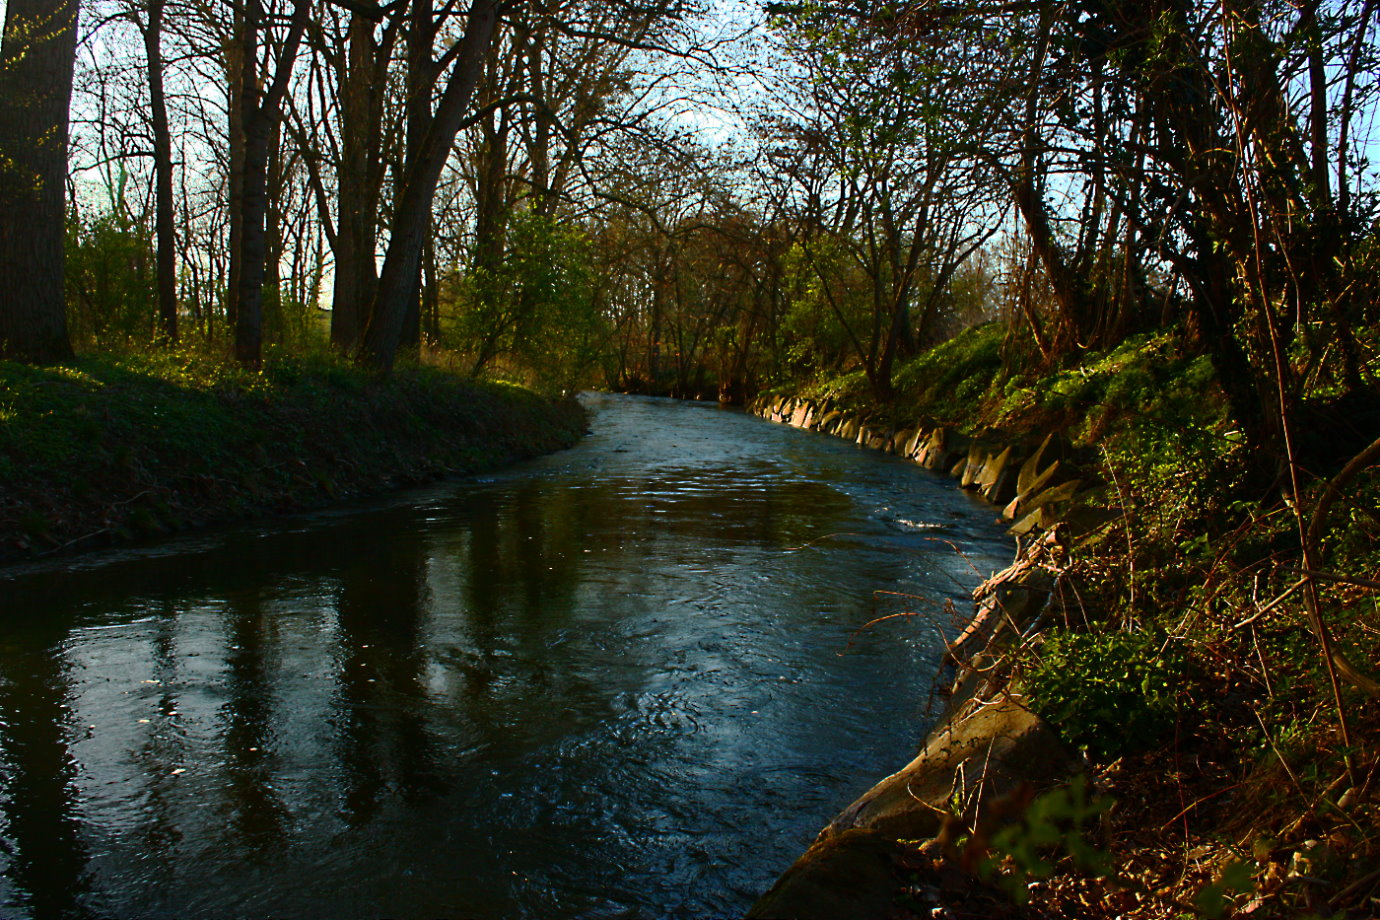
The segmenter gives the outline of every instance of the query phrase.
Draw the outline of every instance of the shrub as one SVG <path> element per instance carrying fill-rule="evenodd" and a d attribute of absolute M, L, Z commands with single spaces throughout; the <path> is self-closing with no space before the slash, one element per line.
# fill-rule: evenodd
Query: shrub
<path fill-rule="evenodd" d="M 1030 709 L 1053 724 L 1067 741 L 1100 760 L 1151 748 L 1168 734 L 1180 713 L 1181 688 L 1188 674 L 1187 659 L 1174 647 L 1144 633 L 1110 632 L 1059 632 L 1050 634 L 1039 648 L 1039 661 L 1025 671 L 1022 683 Z"/>

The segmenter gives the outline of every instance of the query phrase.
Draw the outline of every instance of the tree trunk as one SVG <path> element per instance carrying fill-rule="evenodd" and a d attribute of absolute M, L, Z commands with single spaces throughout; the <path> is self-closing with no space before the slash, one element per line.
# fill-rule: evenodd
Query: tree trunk
<path fill-rule="evenodd" d="M 422 333 L 429 345 L 435 345 L 440 339 L 440 296 L 438 262 L 435 242 L 433 238 L 424 249 L 422 271 Z"/>
<path fill-rule="evenodd" d="M 524 50 L 526 57 L 528 89 L 532 97 L 539 102 L 532 110 L 528 148 L 534 209 L 538 214 L 549 214 L 555 202 L 551 182 L 550 146 L 553 128 L 550 103 L 547 98 L 546 57 L 548 42 L 547 26 L 539 11 L 533 10 L 532 22 L 525 23 Z"/>
<path fill-rule="evenodd" d="M 228 188 L 227 193 L 229 262 L 226 281 L 225 310 L 226 323 L 233 336 L 237 327 L 237 311 L 240 287 L 241 255 L 243 244 L 243 194 L 245 155 L 244 110 L 243 94 L 245 86 L 257 86 L 256 81 L 246 80 L 245 68 L 256 69 L 256 58 L 245 59 L 245 0 L 237 0 L 233 3 L 232 30 L 224 52 L 227 81 Z"/>
<path fill-rule="evenodd" d="M 244 155 L 240 249 L 232 254 L 232 261 L 238 262 L 237 289 L 232 293 L 235 304 L 235 357 L 245 367 L 258 367 L 262 361 L 263 289 L 267 258 L 268 171 L 271 148 L 282 101 L 305 26 L 309 0 L 296 0 L 290 32 L 278 60 L 273 84 L 260 100 L 257 70 L 258 40 L 263 11 L 259 0 L 246 0 L 242 44 L 243 51 L 243 81 L 240 98 L 244 133 Z"/>
<path fill-rule="evenodd" d="M 231 110 L 238 113 L 238 133 L 233 123 L 230 131 L 240 137 L 240 152 L 238 200 L 231 199 L 232 220 L 238 218 L 238 239 L 232 223 L 230 315 L 233 328 L 236 360 L 245 367 L 258 367 L 261 361 L 263 264 L 265 259 L 264 218 L 266 207 L 266 184 L 268 132 L 259 115 L 258 47 L 262 8 L 259 0 L 244 0 L 242 26 L 235 37 L 238 48 L 239 79 Z"/>
<path fill-rule="evenodd" d="M 285 255 L 284 218 L 282 203 L 286 181 L 282 142 L 282 123 L 280 118 L 272 118 L 269 123 L 267 154 L 265 212 L 265 258 L 263 287 L 265 325 L 271 342 L 282 344 L 288 331 L 288 321 L 284 306 L 289 293 L 284 290 L 281 266 Z"/>
<path fill-rule="evenodd" d="M 74 70 L 78 0 L 9 0 L 0 52 L 0 357 L 36 362 L 61 361 L 72 355 L 65 313 L 64 280 L 65 191 L 69 108 Z"/>
<path fill-rule="evenodd" d="M 467 27 L 454 69 L 428 129 L 413 157 L 409 158 L 403 188 L 395 208 L 387 252 L 360 353 L 361 360 L 382 371 L 391 370 L 402 335 L 409 299 L 415 287 L 424 242 L 431 216 L 431 206 L 440 176 L 483 70 L 483 64 L 495 32 L 499 3 L 495 0 L 472 0 Z"/>
<path fill-rule="evenodd" d="M 244 178 L 242 196 L 242 233 L 240 250 L 235 254 L 239 265 L 238 288 L 235 294 L 235 357 L 245 367 L 258 367 L 261 361 L 263 304 L 263 289 L 267 247 L 265 229 L 267 206 L 267 177 L 269 133 L 261 120 L 246 117 Z"/>
<path fill-rule="evenodd" d="M 1023 219 L 1035 255 L 1044 267 L 1069 339 L 1060 344 L 1065 348 L 1076 350 L 1086 345 L 1087 326 L 1090 312 L 1082 283 L 1073 271 L 1065 253 L 1055 237 L 1043 199 L 1044 176 L 1040 172 L 1040 148 L 1045 140 L 1039 136 L 1039 111 L 1040 93 L 1044 85 L 1043 72 L 1052 28 L 1051 11 L 1042 10 L 1028 87 L 1020 150 L 1020 165 L 1012 188 L 1013 200 Z"/>
<path fill-rule="evenodd" d="M 438 75 L 437 65 L 432 56 L 437 34 L 437 27 L 431 0 L 414 0 L 411 9 L 411 18 L 408 42 L 405 173 L 410 172 L 415 158 L 420 152 L 432 119 L 431 98 Z M 398 346 L 410 350 L 417 349 L 420 341 L 421 262 L 420 256 L 405 299 L 406 306 Z M 429 248 L 432 234 L 430 214 L 422 230 L 422 254 Z"/>
<path fill-rule="evenodd" d="M 154 140 L 155 230 L 157 253 L 157 296 L 161 338 L 170 343 L 177 342 L 179 333 L 177 309 L 175 227 L 173 188 L 173 174 L 170 127 L 164 88 L 164 66 L 161 50 L 162 25 L 165 0 L 149 0 L 147 25 L 143 33 L 146 52 L 148 82 L 150 94 L 150 114 Z"/>
<path fill-rule="evenodd" d="M 352 354 L 359 346 L 364 326 L 364 311 L 372 301 L 377 280 L 376 249 L 377 185 L 371 177 L 382 157 L 379 149 L 380 92 L 375 85 L 376 54 L 371 21 L 356 13 L 350 20 L 348 60 L 340 75 L 342 149 L 338 183 L 339 228 L 335 242 L 335 283 L 332 301 L 331 342 L 339 350 Z"/>
<path fill-rule="evenodd" d="M 478 128 L 483 138 L 475 168 L 475 227 L 472 266 L 480 272 L 493 274 L 501 267 L 506 250 L 507 220 L 511 210 L 507 188 L 509 120 L 500 112 L 489 118 L 482 120 Z"/>

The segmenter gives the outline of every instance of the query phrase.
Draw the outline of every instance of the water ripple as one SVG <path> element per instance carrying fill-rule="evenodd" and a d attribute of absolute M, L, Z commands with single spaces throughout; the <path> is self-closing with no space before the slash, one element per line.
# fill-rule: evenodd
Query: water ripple
<path fill-rule="evenodd" d="M 0 914 L 20 920 L 41 916 L 336 917 L 408 916 L 646 918 L 738 915 L 847 800 L 903 762 L 926 725 L 928 685 L 954 603 L 1009 553 L 991 512 L 927 472 L 852 445 L 704 405 L 592 395 L 593 433 L 578 448 L 499 473 L 332 512 L 0 573 L 0 606 L 12 615 L 0 653 Z"/>

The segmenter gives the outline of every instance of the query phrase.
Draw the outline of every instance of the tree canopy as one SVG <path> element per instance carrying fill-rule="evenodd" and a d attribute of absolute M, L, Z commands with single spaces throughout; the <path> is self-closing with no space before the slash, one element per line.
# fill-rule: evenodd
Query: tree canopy
<path fill-rule="evenodd" d="M 907 2 L 682 3 L 671 0 L 479 0 L 455 2 L 87 0 L 78 37 L 73 4 L 53 8 L 75 47 L 40 41 L 50 67 L 74 66 L 75 94 L 25 94 L 27 0 L 8 3 L 1 150 L 56 155 L 70 110 L 73 140 L 60 180 L 22 181 L 35 166 L 7 153 L 7 196 L 42 186 L 49 201 L 42 221 L 6 208 L 7 264 L 62 264 L 62 255 L 24 255 L 39 222 L 64 241 L 68 275 L 5 269 L 44 290 L 2 301 L 7 353 L 47 361 L 78 349 L 180 340 L 228 348 L 249 367 L 269 348 L 333 347 L 381 370 L 418 348 L 474 373 L 729 398 L 814 376 L 861 371 L 880 400 L 892 396 L 897 363 L 977 320 L 1003 316 L 1043 365 L 1165 326 L 1211 359 L 1243 432 L 1268 454 L 1307 383 L 1355 393 L 1372 387 L 1377 184 L 1373 166 L 1377 7 L 1368 0 L 1305 3 Z M 75 193 L 54 210 L 61 185 Z"/>

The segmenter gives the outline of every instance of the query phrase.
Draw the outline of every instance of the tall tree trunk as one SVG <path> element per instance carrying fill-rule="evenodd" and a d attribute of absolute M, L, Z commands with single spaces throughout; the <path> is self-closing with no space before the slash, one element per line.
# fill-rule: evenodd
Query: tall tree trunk
<path fill-rule="evenodd" d="M 342 148 L 338 182 L 338 230 L 335 248 L 335 283 L 332 301 L 331 336 L 333 346 L 349 354 L 359 347 L 365 323 L 364 309 L 372 302 L 377 281 L 376 248 L 377 184 L 371 176 L 382 158 L 378 149 L 380 136 L 378 108 L 381 98 L 376 82 L 376 54 L 373 22 L 358 13 L 350 19 L 348 59 L 340 77 Z"/>
<path fill-rule="evenodd" d="M 496 29 L 499 0 L 472 0 L 467 27 L 452 74 L 421 144 L 409 161 L 402 189 L 393 216 L 388 247 L 360 353 L 361 360 L 384 372 L 392 368 L 405 323 L 408 300 L 414 290 L 431 213 L 431 206 L 440 176 L 483 70 L 483 64 Z"/>
<path fill-rule="evenodd" d="M 282 261 L 285 255 L 284 222 L 282 203 L 286 182 L 286 168 L 282 147 L 282 119 L 275 118 L 270 121 L 266 186 L 265 235 L 264 297 L 265 323 L 272 341 L 282 343 L 287 330 L 284 303 L 289 294 L 284 289 L 282 275 Z"/>
<path fill-rule="evenodd" d="M 63 361 L 72 355 L 65 313 L 64 271 L 66 156 L 78 13 L 78 0 L 9 0 L 0 50 L 0 357 L 37 362 Z"/>
<path fill-rule="evenodd" d="M 1189 261 L 1181 267 L 1194 292 L 1188 303 L 1191 332 L 1209 355 L 1237 422 L 1241 425 L 1255 457 L 1276 457 L 1282 422 L 1277 401 L 1268 394 L 1269 381 L 1252 362 L 1234 329 L 1244 310 L 1238 266 L 1246 264 L 1253 246 L 1253 220 L 1244 204 L 1233 162 L 1219 154 L 1236 146 L 1221 134 L 1220 119 L 1214 108 L 1214 89 L 1189 40 L 1189 6 L 1186 0 L 1168 0 L 1158 18 L 1164 29 L 1167 60 L 1180 62 L 1148 88 L 1147 100 L 1154 117 L 1161 161 L 1176 165 L 1176 172 L 1200 204 L 1201 215 L 1185 228 L 1189 237 Z M 1270 303 L 1257 303 L 1259 310 L 1274 309 Z"/>
<path fill-rule="evenodd" d="M 171 138 L 164 84 L 164 65 L 161 49 L 162 26 L 165 0 L 149 0 L 147 25 L 143 32 L 146 54 L 148 83 L 150 95 L 150 113 L 154 144 L 155 211 L 155 232 L 157 252 L 157 298 L 161 338 L 170 343 L 176 343 L 179 335 L 177 309 L 175 227 Z"/>
<path fill-rule="evenodd" d="M 244 163 L 242 197 L 242 236 L 240 249 L 231 255 L 239 264 L 238 287 L 235 293 L 235 357 L 245 367 L 259 367 L 262 357 L 263 289 L 267 257 L 268 174 L 270 153 L 282 102 L 305 26 L 309 0 L 296 0 L 289 34 L 279 57 L 273 83 L 260 99 L 257 70 L 258 40 L 263 13 L 260 0 L 246 0 L 242 43 L 244 61 L 241 103 L 244 133 Z"/>
<path fill-rule="evenodd" d="M 239 48 L 239 82 L 232 111 L 238 110 L 241 157 L 238 203 L 232 200 L 232 219 L 238 217 L 239 227 L 238 241 L 232 225 L 230 313 L 233 326 L 235 357 L 243 366 L 256 367 L 261 363 L 263 266 L 265 261 L 264 217 L 266 209 L 266 193 L 268 130 L 259 115 L 258 53 L 260 28 L 263 12 L 260 0 L 243 0 L 242 28 L 235 37 Z"/>
<path fill-rule="evenodd" d="M 438 261 L 435 240 L 430 239 L 423 253 L 422 276 L 422 331 L 428 344 L 435 345 L 440 339 L 440 298 Z"/>
<path fill-rule="evenodd" d="M 1039 104 L 1041 90 L 1045 84 L 1043 73 L 1049 43 L 1053 12 L 1044 8 L 1041 15 L 1028 85 L 1020 151 L 1020 164 L 1013 185 L 1013 200 L 1022 217 L 1032 244 L 1032 250 L 1044 267 L 1067 334 L 1072 340 L 1061 343 L 1063 347 L 1076 349 L 1086 344 L 1090 312 L 1083 284 L 1070 265 L 1068 258 L 1055 236 L 1043 198 L 1044 178 L 1040 171 L 1040 147 L 1045 143 L 1039 134 Z"/>
<path fill-rule="evenodd" d="M 483 119 L 478 127 L 483 139 L 479 149 L 476 171 L 473 268 L 486 273 L 496 272 L 501 266 L 506 249 L 507 221 L 510 211 L 507 188 L 509 122 L 504 113 L 499 112 L 490 118 Z"/>
<path fill-rule="evenodd" d="M 245 158 L 244 107 L 243 95 L 246 85 L 256 86 L 256 80 L 246 80 L 245 68 L 256 69 L 256 56 L 245 59 L 245 8 L 247 0 L 236 0 L 233 4 L 232 28 L 225 50 L 225 65 L 227 80 L 228 187 L 227 191 L 229 263 L 226 280 L 225 311 L 226 323 L 233 337 L 237 328 L 237 311 L 240 287 L 241 253 L 243 246 L 244 212 L 243 197 Z"/>
<path fill-rule="evenodd" d="M 548 44 L 548 30 L 545 18 L 539 10 L 529 8 L 530 21 L 522 23 L 522 45 L 526 58 L 528 92 L 538 103 L 532 108 L 528 147 L 534 210 L 543 215 L 550 214 L 555 202 L 551 182 L 550 146 L 553 127 L 550 103 L 547 98 L 546 59 Z"/>
<path fill-rule="evenodd" d="M 415 158 L 421 152 L 424 140 L 432 121 L 431 99 L 438 75 L 437 65 L 433 58 L 437 28 L 430 0 L 413 0 L 408 41 L 405 173 L 410 172 Z M 416 348 L 420 341 L 421 261 L 420 257 L 405 300 L 406 306 L 398 346 L 411 350 Z M 422 252 L 430 246 L 432 229 L 429 213 L 422 232 Z"/>

